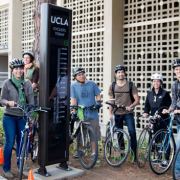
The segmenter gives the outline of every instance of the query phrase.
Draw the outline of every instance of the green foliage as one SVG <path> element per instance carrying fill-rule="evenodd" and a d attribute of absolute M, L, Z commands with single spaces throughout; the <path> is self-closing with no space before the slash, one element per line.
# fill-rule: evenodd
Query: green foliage
<path fill-rule="evenodd" d="M 0 143 L 1 145 L 3 140 L 4 142 L 4 132 L 2 120 L 3 118 L 3 110 L 4 109 L 0 108 Z"/>

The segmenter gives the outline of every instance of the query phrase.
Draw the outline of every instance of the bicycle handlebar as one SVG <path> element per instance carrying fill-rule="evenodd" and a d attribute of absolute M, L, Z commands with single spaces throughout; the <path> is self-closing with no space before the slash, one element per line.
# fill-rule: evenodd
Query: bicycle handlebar
<path fill-rule="evenodd" d="M 107 100 L 105 103 L 106 104 L 110 105 L 114 108 L 118 108 L 116 109 L 121 108 L 124 110 L 126 110 L 126 108 L 124 106 L 118 105 L 113 104 L 108 102 Z"/>
<path fill-rule="evenodd" d="M 88 106 L 84 106 L 76 105 L 78 106 L 74 105 L 70 105 L 71 108 L 77 110 L 81 108 L 81 109 L 86 110 L 84 109 L 89 109 L 94 110 L 95 108 L 96 110 L 95 105 Z"/>
<path fill-rule="evenodd" d="M 14 107 L 10 107 L 13 108 L 17 108 L 23 111 L 24 113 L 26 108 L 31 109 L 32 107 L 34 111 L 47 111 L 51 110 L 51 108 L 43 107 L 38 107 L 37 105 L 27 104 L 22 105 L 24 106 L 17 104 L 15 104 Z"/>

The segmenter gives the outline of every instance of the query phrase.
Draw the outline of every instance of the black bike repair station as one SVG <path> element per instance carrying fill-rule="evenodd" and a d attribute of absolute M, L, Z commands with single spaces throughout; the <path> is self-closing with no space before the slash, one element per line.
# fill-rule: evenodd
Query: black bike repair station
<path fill-rule="evenodd" d="M 39 94 L 39 107 L 49 107 L 52 109 L 47 113 L 41 112 L 39 116 L 39 144 L 38 163 L 40 167 L 37 173 L 45 176 L 49 176 L 45 166 L 50 165 L 57 163 L 60 163 L 58 167 L 63 168 L 67 170 L 69 169 L 66 162 L 69 160 L 69 129 L 70 107 L 70 80 L 71 46 L 72 18 L 72 10 L 64 8 L 47 3 L 43 3 L 41 6 L 41 19 L 40 42 L 40 71 Z M 49 96 L 53 94 L 53 96 Z"/>

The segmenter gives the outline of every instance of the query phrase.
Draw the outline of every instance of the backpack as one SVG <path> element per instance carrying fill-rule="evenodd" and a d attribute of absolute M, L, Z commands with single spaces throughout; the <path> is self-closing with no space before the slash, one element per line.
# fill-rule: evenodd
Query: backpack
<path fill-rule="evenodd" d="M 116 82 L 113 82 L 112 85 L 113 98 L 115 98 L 115 93 L 130 93 L 131 102 L 133 103 L 135 100 L 132 94 L 132 92 L 133 82 L 129 81 L 129 91 L 127 92 L 115 92 L 114 89 L 115 91 L 115 86 Z"/>

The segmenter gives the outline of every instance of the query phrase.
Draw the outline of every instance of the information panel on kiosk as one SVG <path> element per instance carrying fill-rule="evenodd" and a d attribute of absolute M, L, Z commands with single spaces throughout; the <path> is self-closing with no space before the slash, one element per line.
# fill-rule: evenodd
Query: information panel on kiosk
<path fill-rule="evenodd" d="M 47 78 L 48 83 L 47 84 L 48 87 L 43 87 L 48 89 L 47 93 L 48 99 L 47 105 L 52 109 L 49 113 L 47 127 L 43 127 L 47 132 L 45 135 L 47 139 L 47 142 L 44 142 L 46 147 L 46 158 L 47 164 L 52 164 L 52 162 L 63 162 L 69 159 L 69 135 L 68 126 L 70 114 L 70 106 L 69 108 L 70 100 L 70 74 L 71 52 L 71 27 L 72 11 L 68 9 L 60 7 L 48 3 L 48 11 L 47 9 L 48 17 L 48 30 L 44 30 L 47 31 L 48 36 L 47 57 L 48 55 L 47 62 L 44 66 L 42 61 L 43 68 L 47 68 L 47 74 L 43 73 Z M 46 101 L 41 100 L 41 102 L 45 102 L 46 105 Z M 44 55 L 44 59 L 46 59 L 46 55 Z M 44 17 L 44 23 L 46 20 Z M 42 56 L 43 57 L 43 51 Z"/>

